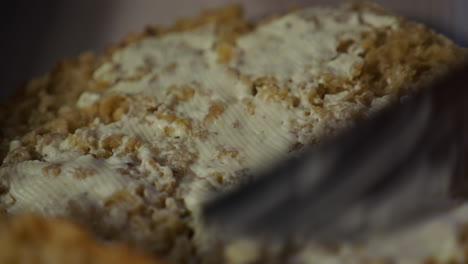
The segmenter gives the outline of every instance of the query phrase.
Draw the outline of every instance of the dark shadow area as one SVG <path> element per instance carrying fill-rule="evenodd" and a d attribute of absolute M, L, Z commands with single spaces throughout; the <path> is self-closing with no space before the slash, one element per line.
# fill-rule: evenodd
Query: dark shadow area
<path fill-rule="evenodd" d="M 0 13 L 0 24 L 2 39 L 0 42 L 0 49 L 2 52 L 2 63 L 0 63 L 0 98 L 4 98 L 11 90 L 11 86 L 16 86 L 27 77 L 31 75 L 43 46 L 44 41 L 47 36 L 46 32 L 55 21 L 58 4 L 62 1 L 58 0 L 44 2 L 32 1 L 23 1 L 6 1 L 2 6 Z"/>
<path fill-rule="evenodd" d="M 0 46 L 2 53 L 2 63 L 0 63 L 0 101 L 4 100 L 17 87 L 23 82 L 45 73 L 51 69 L 56 62 L 62 59 L 73 57 L 86 50 L 95 50 L 103 45 L 100 37 L 109 5 L 105 5 L 106 1 L 93 1 L 89 0 L 79 1 L 67 1 L 55 0 L 39 1 L 18 0 L 3 2 L 0 14 L 0 24 L 2 39 Z"/>

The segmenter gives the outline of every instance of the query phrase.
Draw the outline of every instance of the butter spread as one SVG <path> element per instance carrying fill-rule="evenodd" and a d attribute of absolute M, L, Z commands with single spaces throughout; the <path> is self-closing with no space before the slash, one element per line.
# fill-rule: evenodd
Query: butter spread
<path fill-rule="evenodd" d="M 117 98 L 129 105 L 126 113 L 109 123 L 98 119 L 88 126 L 76 130 L 73 134 L 45 137 L 34 146 L 41 159 L 8 164 L 8 160 L 18 155 L 24 147 L 19 141 L 12 142 L 9 154 L 0 172 L 1 180 L 8 180 L 9 192 L 0 199 L 10 214 L 27 211 L 85 219 L 87 214 L 95 214 L 100 229 L 119 230 L 120 238 L 137 241 L 151 250 L 164 251 L 168 236 L 182 236 L 177 226 L 188 226 L 195 231 L 195 247 L 202 251 L 214 246 L 209 233 L 200 223 L 197 212 L 201 204 L 208 196 L 199 186 L 222 190 L 241 184 L 244 180 L 275 161 L 294 154 L 301 146 L 317 142 L 323 136 L 350 125 L 357 114 L 370 114 L 396 99 L 391 95 L 374 98 L 370 105 L 348 99 L 353 90 L 361 89 L 358 82 L 352 81 L 349 89 L 317 99 L 310 94 L 327 83 L 330 76 L 353 81 L 356 70 L 363 62 L 362 35 L 377 28 L 398 29 L 398 18 L 369 11 L 356 12 L 345 9 L 309 8 L 291 13 L 257 27 L 254 31 L 239 37 L 232 49 L 233 58 L 226 64 L 219 63 L 216 50 L 217 28 L 213 23 L 190 31 L 144 38 L 117 51 L 110 60 L 94 72 L 94 79 L 111 83 L 111 88 L 103 92 L 84 92 L 76 104 L 83 109 Z M 429 224 L 361 247 L 344 246 L 341 251 L 332 253 L 314 244 L 306 244 L 294 258 L 302 263 L 349 263 L 356 263 L 367 258 L 390 258 L 416 264 L 434 255 L 448 258 L 453 257 L 457 248 L 454 224 L 466 215 L 454 212 Z M 248 263 L 258 257 L 249 239 L 246 246 L 240 241 L 226 247 L 226 256 L 231 263 Z M 182 240 L 175 238 L 172 247 L 186 247 Z M 438 235 L 436 243 L 425 243 Z M 396 245 L 406 245 L 413 250 L 407 250 Z M 339 47 L 342 43 L 348 43 L 342 51 Z M 314 105 L 320 99 L 320 108 Z"/>

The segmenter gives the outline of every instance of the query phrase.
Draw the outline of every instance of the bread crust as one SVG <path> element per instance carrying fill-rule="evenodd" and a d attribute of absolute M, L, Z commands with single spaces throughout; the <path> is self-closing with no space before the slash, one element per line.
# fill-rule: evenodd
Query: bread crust
<path fill-rule="evenodd" d="M 31 214 L 26 214 L 14 217 L 0 216 L 0 263 L 11 263 L 24 264 L 28 263 L 47 264 L 60 264 L 64 263 L 77 264 L 105 264 L 109 263 L 122 264 L 161 264 L 162 262 L 150 258 L 141 253 L 122 244 L 114 243 L 105 243 L 97 241 L 93 236 L 84 231 L 84 229 L 68 221 L 56 218 L 46 218 Z"/>

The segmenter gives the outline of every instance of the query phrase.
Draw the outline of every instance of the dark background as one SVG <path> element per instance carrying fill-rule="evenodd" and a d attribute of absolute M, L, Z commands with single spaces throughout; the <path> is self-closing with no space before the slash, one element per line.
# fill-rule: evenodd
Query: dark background
<path fill-rule="evenodd" d="M 146 24 L 168 24 L 180 17 L 197 15 L 203 8 L 219 7 L 232 2 L 242 3 L 245 7 L 248 16 L 252 18 L 261 17 L 276 11 L 286 10 L 288 6 L 296 3 L 300 5 L 329 4 L 337 4 L 341 0 L 241 0 L 237 1 L 223 0 L 163 0 L 159 1 L 143 0 L 48 0 L 39 1 L 17 0 L 15 1 L 3 1 L 0 13 L 1 52 L 0 75 L 0 100 L 5 99 L 17 85 L 23 81 L 45 73 L 52 67 L 55 62 L 61 59 L 75 56 L 83 51 L 88 50 L 100 51 L 106 44 L 118 41 L 128 32 L 141 30 Z M 468 46 L 468 0 L 375 0 L 380 4 L 395 12 L 426 23 L 456 40 L 460 45 Z"/>

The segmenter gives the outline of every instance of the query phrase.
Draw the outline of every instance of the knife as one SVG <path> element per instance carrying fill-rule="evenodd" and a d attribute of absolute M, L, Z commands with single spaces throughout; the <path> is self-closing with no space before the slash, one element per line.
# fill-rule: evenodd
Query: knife
<path fill-rule="evenodd" d="M 253 181 L 230 192 L 221 195 L 203 205 L 202 216 L 207 223 L 241 234 L 286 238 L 301 237 L 328 240 L 354 240 L 392 231 L 414 224 L 451 209 L 463 202 L 468 195 L 468 174 L 466 170 L 468 145 L 466 138 L 468 119 L 468 63 L 458 67 L 413 95 L 404 102 L 393 105 L 381 111 L 368 120 L 358 122 L 356 126 L 332 138 L 325 139 L 322 144 L 308 147 L 299 157 L 290 159 L 257 176 Z"/>

